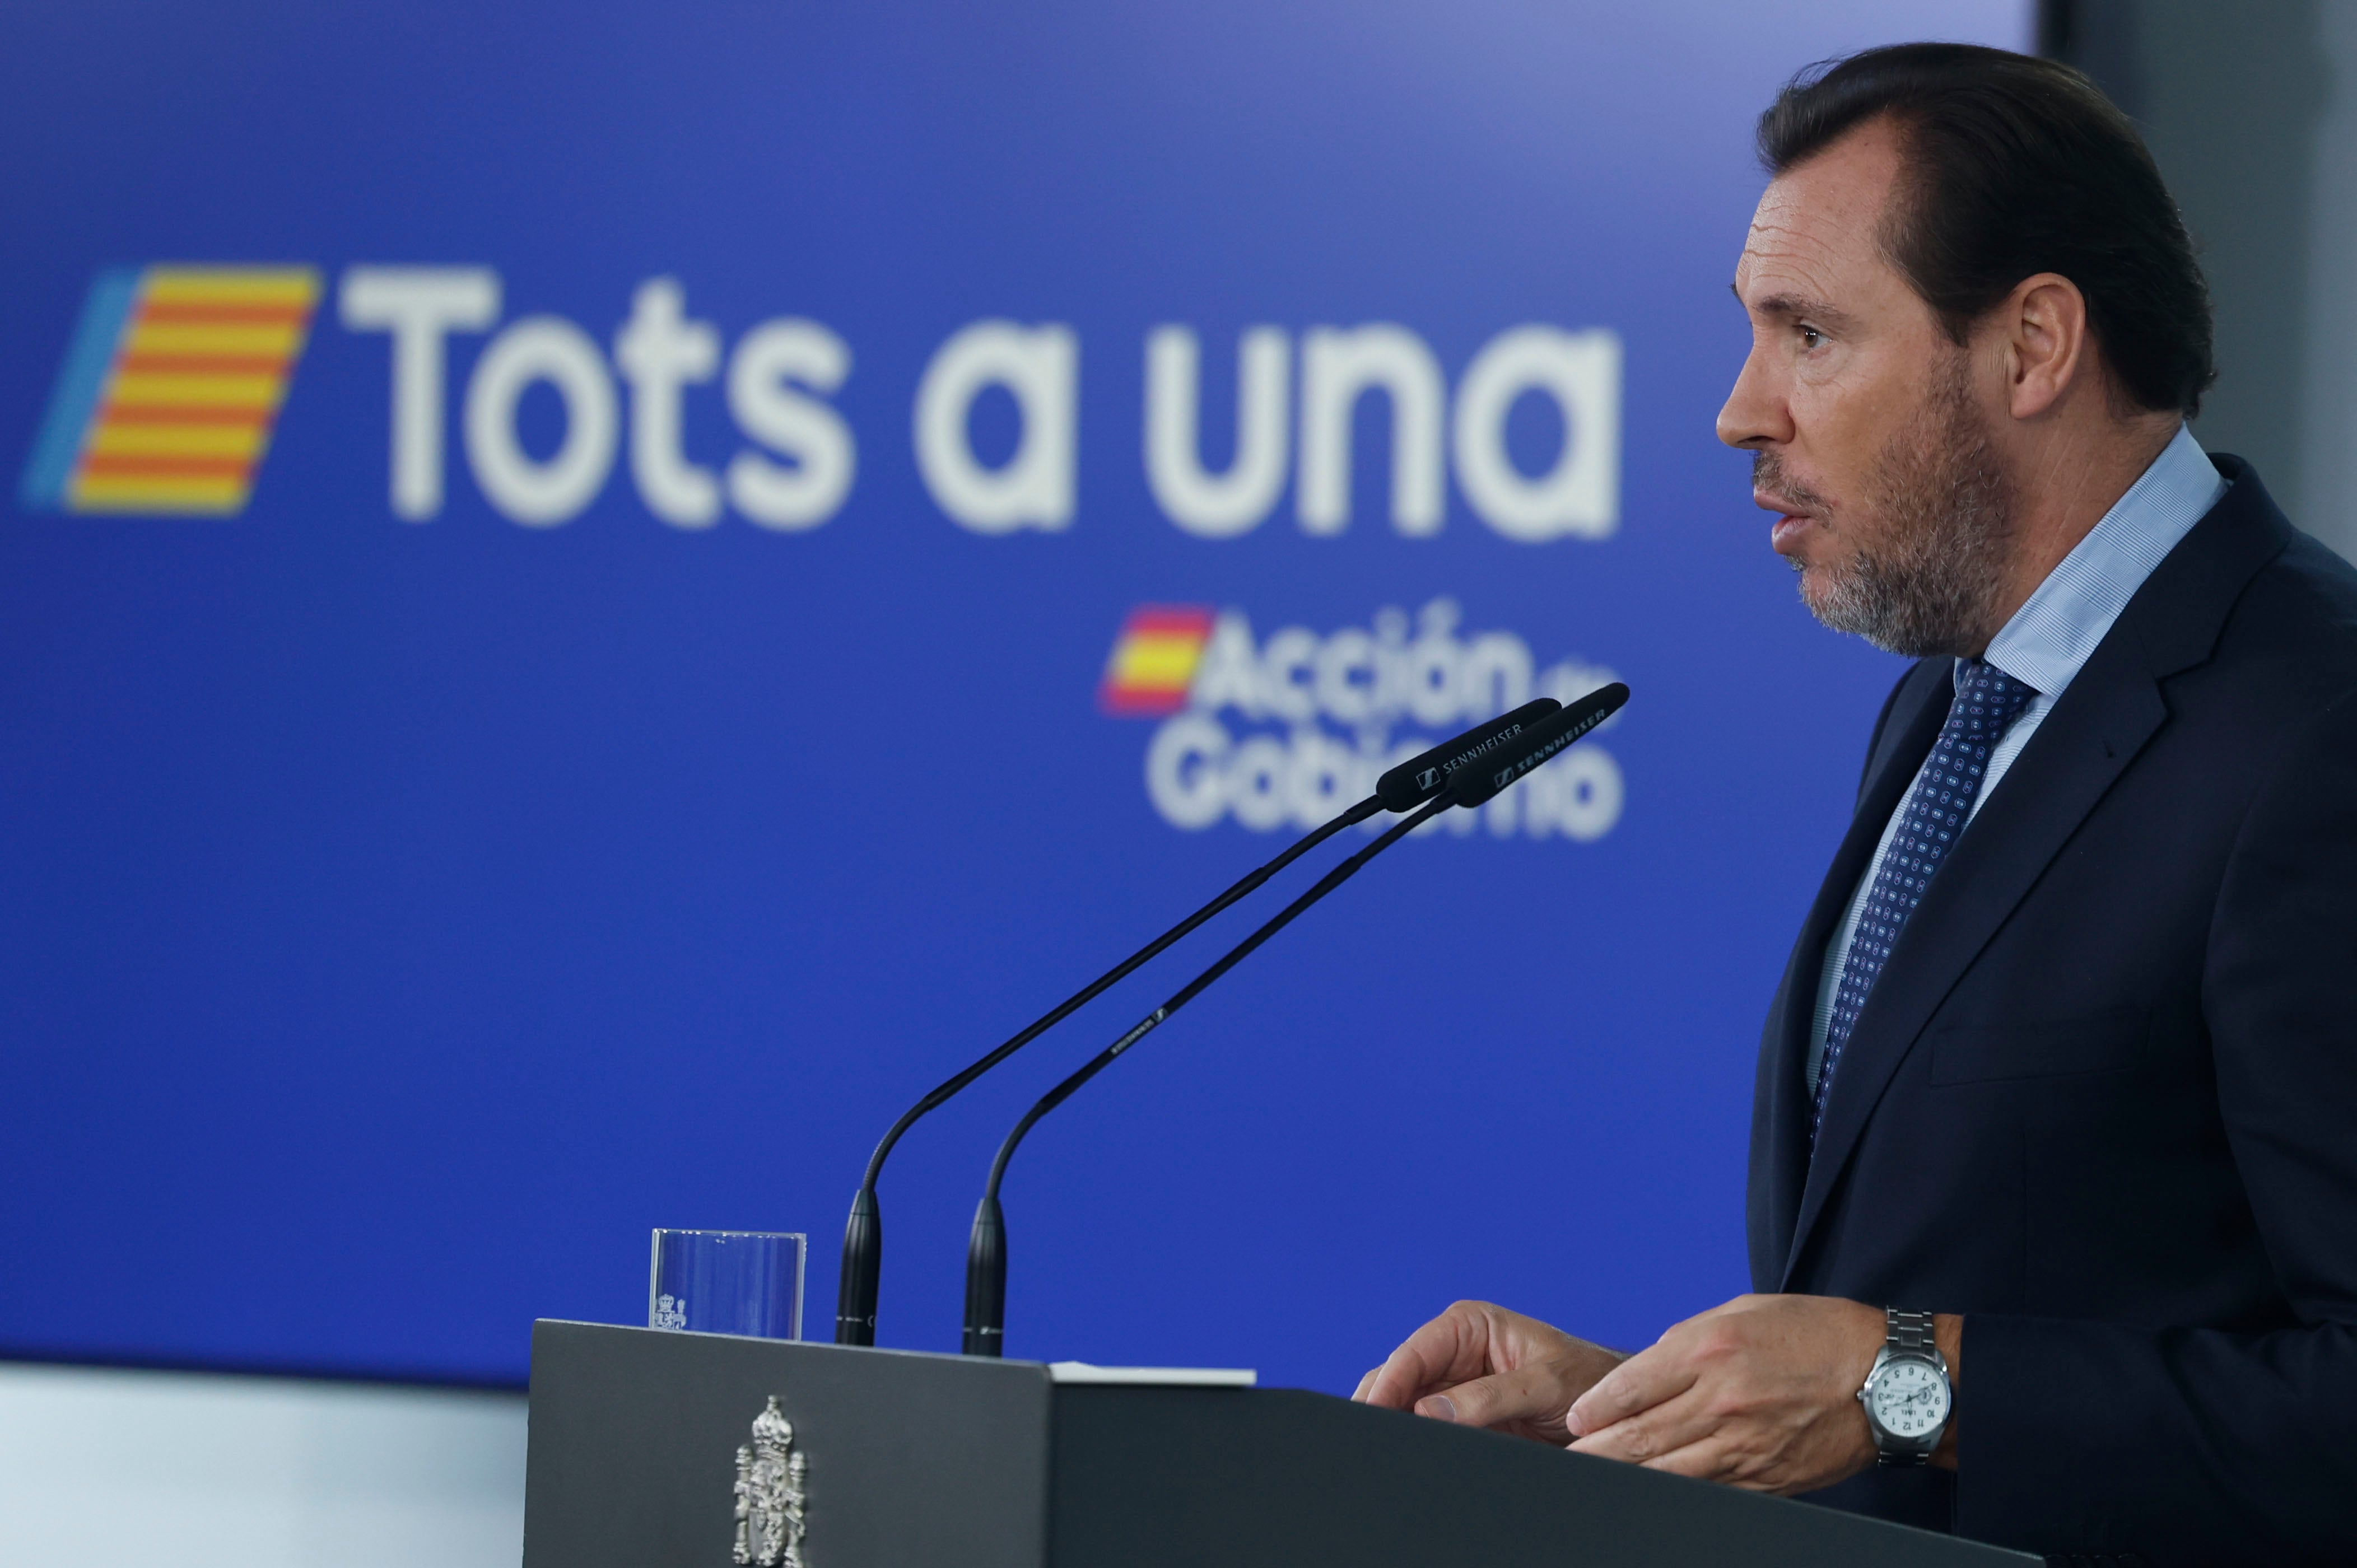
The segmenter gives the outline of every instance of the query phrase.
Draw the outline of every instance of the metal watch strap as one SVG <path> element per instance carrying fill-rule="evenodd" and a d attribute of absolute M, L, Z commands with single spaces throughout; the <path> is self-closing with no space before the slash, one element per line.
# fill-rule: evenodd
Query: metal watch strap
<path fill-rule="evenodd" d="M 1902 1353 L 1939 1357 L 1934 1333 L 1934 1314 L 1888 1307 L 1886 1311 L 1887 1329 L 1886 1354 L 1894 1356 Z M 1881 1467 L 1920 1467 L 1929 1463 L 1929 1449 L 1892 1450 L 1878 1444 L 1878 1466 Z"/>

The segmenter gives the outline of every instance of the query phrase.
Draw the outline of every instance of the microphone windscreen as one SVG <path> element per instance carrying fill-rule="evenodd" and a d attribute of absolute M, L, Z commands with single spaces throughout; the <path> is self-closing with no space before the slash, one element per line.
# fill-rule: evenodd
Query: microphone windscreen
<path fill-rule="evenodd" d="M 1624 683 L 1614 682 L 1579 699 L 1483 756 L 1477 764 L 1458 768 L 1448 787 L 1452 805 L 1469 808 L 1484 803 L 1523 775 L 1534 769 L 1600 724 L 1626 703 L 1631 692 Z"/>
<path fill-rule="evenodd" d="M 1539 698 L 1459 735 L 1384 772 L 1377 781 L 1375 793 L 1384 810 L 1394 812 L 1407 812 L 1437 796 L 1465 762 L 1488 754 L 1507 744 L 1560 709 L 1561 704 L 1552 698 Z"/>

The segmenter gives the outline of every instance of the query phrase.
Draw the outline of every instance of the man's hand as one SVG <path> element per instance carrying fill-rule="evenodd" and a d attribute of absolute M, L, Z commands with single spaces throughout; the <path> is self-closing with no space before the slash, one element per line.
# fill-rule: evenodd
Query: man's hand
<path fill-rule="evenodd" d="M 1385 1408 L 1412 1409 L 1421 1414 L 1563 1445 L 1573 1440 L 1566 1420 L 1574 1402 L 1624 1359 L 1621 1354 L 1568 1336 L 1541 1322 L 1486 1303 L 1460 1302 L 1416 1331 L 1384 1363 L 1363 1377 L 1353 1399 Z"/>
<path fill-rule="evenodd" d="M 1872 1465 L 1877 1454 L 1857 1394 L 1887 1336 L 1884 1312 L 1849 1300 L 1797 1295 L 1746 1295 L 1670 1328 L 1654 1346 L 1626 1360 L 1585 1392 L 1568 1414 L 1574 1450 L 1756 1490 L 1791 1495 L 1831 1485 Z M 1942 1348 L 1955 1360 L 1958 1319 L 1943 1317 Z M 1953 1456 L 1953 1425 L 1943 1453 Z"/>

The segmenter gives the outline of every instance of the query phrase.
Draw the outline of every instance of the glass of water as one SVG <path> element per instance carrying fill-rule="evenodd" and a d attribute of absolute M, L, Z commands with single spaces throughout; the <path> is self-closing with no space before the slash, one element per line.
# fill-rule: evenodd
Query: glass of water
<path fill-rule="evenodd" d="M 805 1234 L 658 1229 L 653 1231 L 648 1320 L 649 1327 L 796 1340 L 801 1337 L 806 1238 Z"/>

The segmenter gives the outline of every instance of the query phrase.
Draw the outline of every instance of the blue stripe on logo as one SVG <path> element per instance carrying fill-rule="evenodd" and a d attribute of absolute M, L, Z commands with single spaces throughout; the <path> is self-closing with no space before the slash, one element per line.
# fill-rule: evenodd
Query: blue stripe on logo
<path fill-rule="evenodd" d="M 28 510 L 55 510 L 60 504 L 125 320 L 136 295 L 142 268 L 113 268 L 101 272 L 92 285 L 19 488 L 19 501 Z"/>

